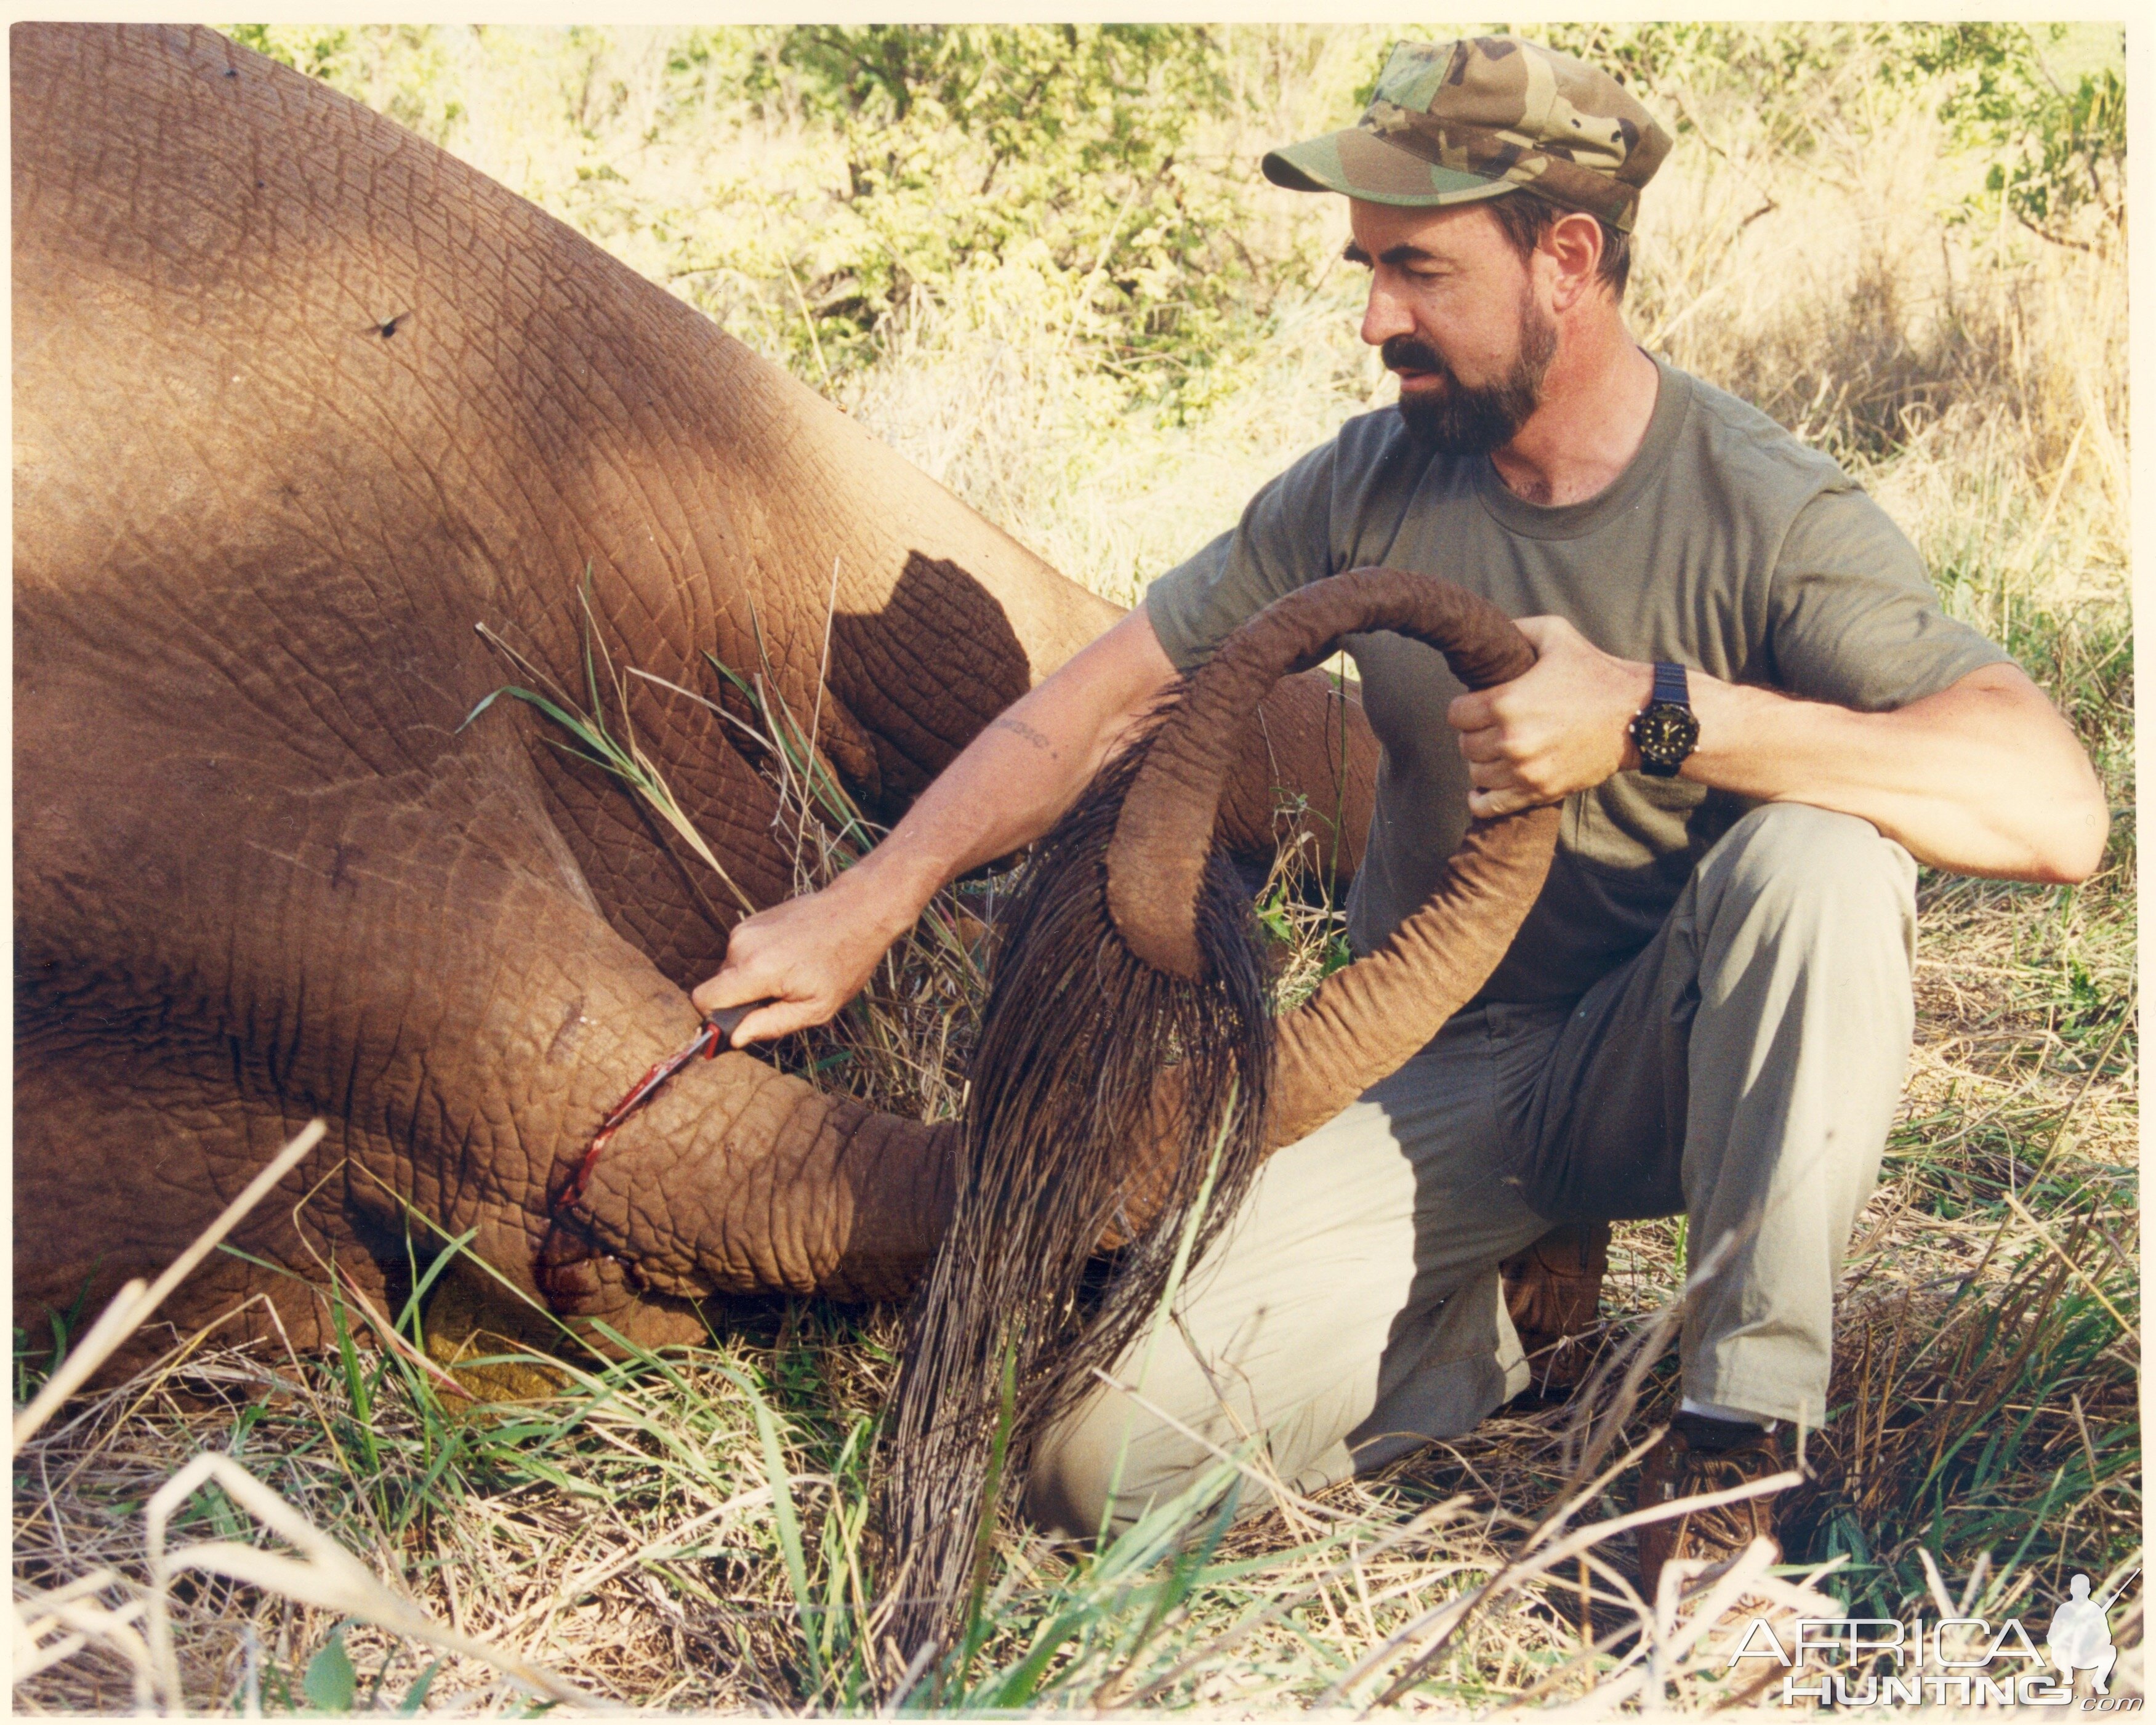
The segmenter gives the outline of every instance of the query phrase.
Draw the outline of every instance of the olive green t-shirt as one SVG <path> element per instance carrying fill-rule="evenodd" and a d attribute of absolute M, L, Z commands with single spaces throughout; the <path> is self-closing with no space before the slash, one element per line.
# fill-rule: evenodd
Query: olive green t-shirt
<path fill-rule="evenodd" d="M 1236 526 L 1150 586 L 1144 605 L 1164 649 L 1179 669 L 1190 669 L 1246 618 L 1305 582 L 1378 564 L 1445 576 L 1490 598 L 1511 616 L 1561 615 L 1604 650 L 1633 661 L 1675 660 L 1723 679 L 1863 711 L 1890 710 L 1935 692 L 2008 655 L 1942 611 L 1917 553 L 1875 502 L 1834 464 L 1745 403 L 1660 362 L 1658 398 L 1641 447 L 1618 479 L 1590 501 L 1553 508 L 1529 504 L 1506 489 L 1489 460 L 1424 453 L 1392 408 L 1360 416 L 1257 493 Z M 1565 801 L 1556 858 L 1543 892 L 1481 998 L 1515 1003 L 1569 999 L 1640 948 L 1659 928 L 1694 865 L 1750 803 L 1692 781 L 1626 772 Z M 1388 631 L 1350 638 L 1366 711 L 1382 749 L 1371 834 L 1348 909 L 1350 946 L 1366 953 L 1424 900 L 1466 826 L 1468 777 L 1445 711 L 1461 687 L 1435 649 Z"/>

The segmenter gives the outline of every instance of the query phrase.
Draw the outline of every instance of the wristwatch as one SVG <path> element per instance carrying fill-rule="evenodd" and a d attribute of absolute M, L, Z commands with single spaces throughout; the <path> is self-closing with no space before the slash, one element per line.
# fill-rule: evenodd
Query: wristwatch
<path fill-rule="evenodd" d="M 1684 761 L 1696 747 L 1699 735 L 1698 720 L 1689 705 L 1686 668 L 1676 663 L 1656 662 L 1650 701 L 1629 723 L 1628 730 L 1641 756 L 1641 771 L 1650 777 L 1675 778 Z"/>

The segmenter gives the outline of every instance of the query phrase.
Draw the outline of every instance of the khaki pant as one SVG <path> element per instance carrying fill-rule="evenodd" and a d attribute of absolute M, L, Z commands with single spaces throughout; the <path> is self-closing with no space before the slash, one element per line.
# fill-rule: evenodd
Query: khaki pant
<path fill-rule="evenodd" d="M 1558 1221 L 1686 1214 L 1694 1262 L 1726 1234 L 1740 1243 L 1686 1320 L 1681 1348 L 1684 1393 L 1707 1404 L 1817 1424 L 1826 1405 L 1835 1289 L 1854 1219 L 1873 1188 L 1911 1038 L 1915 867 L 1907 853 L 1863 821 L 1801 804 L 1753 810 L 1707 854 L 1649 947 L 1569 1005 L 1489 1005 L 1462 1012 L 1405 1067 L 1266 1164 L 1239 1215 L 1188 1278 L 1172 1325 L 1123 1362 L 1116 1375 L 1163 1413 L 1225 1450 L 1260 1434 L 1280 1476 L 1306 1492 L 1463 1431 L 1526 1385 L 1527 1370 L 1501 1295 L 1497 1264 Z M 1101 1527 L 1111 1490 L 1120 1525 L 1215 1464 L 1208 1449 L 1127 1395 L 1105 1388 L 1045 1437 L 1033 1466 L 1029 1510 L 1040 1524 L 1086 1536 Z"/>

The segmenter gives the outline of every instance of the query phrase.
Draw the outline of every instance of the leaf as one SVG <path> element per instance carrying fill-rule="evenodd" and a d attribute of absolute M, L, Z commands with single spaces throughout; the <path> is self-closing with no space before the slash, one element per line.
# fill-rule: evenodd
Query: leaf
<path fill-rule="evenodd" d="M 326 1712 L 346 1713 L 352 1711 L 356 1694 L 356 1671 L 342 1639 L 342 1625 L 339 1625 L 309 1663 L 302 1681 L 302 1690 L 309 1705 Z"/>
<path fill-rule="evenodd" d="M 490 707 L 500 696 L 505 694 L 521 695 L 525 692 L 505 685 L 490 692 L 479 701 L 456 728 L 460 733 Z"/>
<path fill-rule="evenodd" d="M 418 1712 L 435 1677 L 444 1662 L 438 1658 L 427 1667 L 397 1710 L 400 1716 L 411 1717 Z"/>

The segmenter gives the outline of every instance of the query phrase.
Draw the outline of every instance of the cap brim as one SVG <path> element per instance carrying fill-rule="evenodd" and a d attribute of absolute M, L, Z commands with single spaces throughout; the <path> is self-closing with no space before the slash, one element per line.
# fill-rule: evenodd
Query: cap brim
<path fill-rule="evenodd" d="M 1438 207 L 1493 197 L 1517 189 L 1517 183 L 1432 164 L 1359 128 L 1353 128 L 1270 151 L 1262 160 L 1261 169 L 1269 182 L 1288 189 L 1307 192 L 1333 192 L 1368 202 L 1401 207 Z"/>

